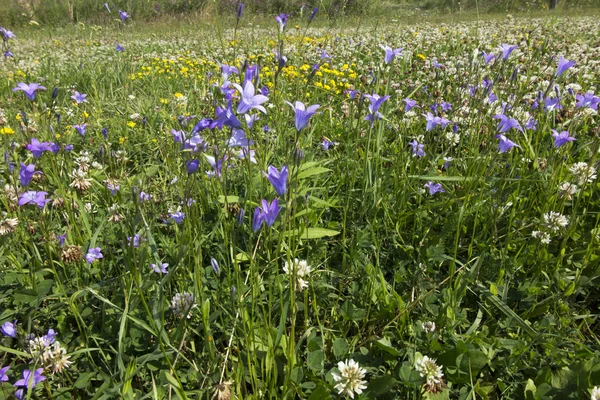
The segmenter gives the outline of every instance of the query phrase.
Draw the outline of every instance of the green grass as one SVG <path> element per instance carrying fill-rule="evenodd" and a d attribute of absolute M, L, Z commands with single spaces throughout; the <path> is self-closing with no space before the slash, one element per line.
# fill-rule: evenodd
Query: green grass
<path fill-rule="evenodd" d="M 345 360 L 356 360 L 365 371 L 363 399 L 571 399 L 588 398 L 600 382 L 599 295 L 600 187 L 596 178 L 585 179 L 570 170 L 577 162 L 598 169 L 599 116 L 578 107 L 575 95 L 598 90 L 596 16 L 561 11 L 523 16 L 456 14 L 317 19 L 310 27 L 305 19 L 292 18 L 282 33 L 272 19 L 219 17 L 194 22 L 168 17 L 148 24 L 135 20 L 123 24 L 8 27 L 18 36 L 9 42 L 13 56 L 0 63 L 0 121 L 5 134 L 0 136 L 7 157 L 0 167 L 2 181 L 0 255 L 0 323 L 16 321 L 16 338 L 1 337 L 2 366 L 10 366 L 1 394 L 8 398 L 25 369 L 42 368 L 47 379 L 30 391 L 31 398 L 171 398 L 210 399 L 216 393 L 241 399 L 342 399 L 335 377 Z M 261 65 L 257 88 L 268 87 L 266 110 L 251 128 L 237 111 L 238 93 L 231 105 L 252 145 L 256 163 L 227 145 L 232 128 L 202 130 L 199 150 L 183 149 L 171 132 L 183 131 L 188 139 L 195 124 L 203 118 L 215 118 L 215 107 L 227 107 L 217 62 L 239 67 L 229 80 L 242 83 L 244 65 Z M 523 126 L 533 118 L 538 127 L 503 133 L 520 147 L 499 154 L 497 137 L 501 103 L 507 103 L 504 112 Z M 262 200 L 278 199 L 281 210 L 272 225 L 253 229 L 253 215 Z M 37 340 L 51 329 L 73 364 L 52 375 L 61 356 Z M 321 106 L 298 133 L 289 101 Z M 289 170 L 286 194 L 278 194 L 262 172 L 286 165 Z M 43 208 L 16 204 L 15 198 L 30 190 L 47 192 L 51 201 Z M 540 90 L 550 96 L 557 84 L 563 110 L 531 108 Z M 61 150 L 35 158 L 27 147 L 33 138 L 58 144 Z M 14 88 L 18 82 L 38 82 L 48 88 L 31 101 Z M 370 123 L 368 94 L 390 95 L 379 110 L 382 118 Z M 437 103 L 439 116 L 452 122 L 427 130 L 424 115 Z M 26 186 L 18 179 L 21 161 L 41 172 Z M 558 54 L 578 63 L 568 73 L 554 78 Z M 433 359 L 444 375 L 437 382 L 423 370 L 424 355 Z M 404 48 L 404 53 L 385 65 L 379 44 Z M 556 149 L 551 130 L 566 131 L 577 140 Z M 520 45 L 507 60 L 502 60 L 498 47 L 503 43 Z M 194 304 L 181 310 L 172 303 L 186 292 Z M 568 223 L 549 223 L 543 218 L 552 211 L 564 215 Z M 104 257 L 89 263 L 83 256 L 97 246 Z M 283 49 L 287 66 L 280 70 L 273 51 Z M 491 105 L 483 81 L 487 79 L 498 99 Z M 296 259 L 306 260 L 311 270 L 288 268 Z M 480 51 L 496 53 L 496 61 L 486 66 Z M 431 195 L 424 184 L 439 183 L 445 191 Z M 226 157 L 218 172 L 206 157 Z M 87 103 L 74 104 L 73 91 L 87 94 Z M 420 107 L 406 112 L 404 98 L 415 99 Z M 565 182 L 579 186 L 570 196 L 560 189 Z M 154 272 L 150 265 L 168 263 L 167 274 Z M 422 158 L 412 151 L 414 140 L 424 145 Z M 72 126 L 86 123 L 86 135 L 79 135 Z M 199 163 L 196 172 L 185 171 L 190 161 Z M 143 238 L 137 248 L 131 244 L 135 234 Z M 174 221 L 178 211 L 186 215 L 180 223 Z M 73 176 L 80 168 L 87 182 Z M 351 99 L 350 88 L 363 94 Z M 336 143 L 325 151 L 324 140 Z M 322 49 L 334 58 L 322 59 Z"/>

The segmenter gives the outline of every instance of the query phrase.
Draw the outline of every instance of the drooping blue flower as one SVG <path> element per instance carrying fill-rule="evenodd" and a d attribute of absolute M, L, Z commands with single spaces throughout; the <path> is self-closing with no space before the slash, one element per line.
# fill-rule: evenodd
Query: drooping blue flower
<path fill-rule="evenodd" d="M 9 378 L 6 373 L 10 367 L 11 366 L 5 366 L 7 367 L 0 368 L 0 382 L 6 382 L 10 379 Z"/>
<path fill-rule="evenodd" d="M 267 173 L 263 172 L 263 174 L 269 181 L 273 186 L 275 190 L 279 196 L 284 197 L 287 191 L 287 187 L 288 169 L 287 164 L 281 168 L 281 171 L 279 171 L 273 166 L 268 167 Z"/>
<path fill-rule="evenodd" d="M 549 112 L 562 109 L 562 105 L 560 103 L 560 98 L 556 97 L 551 98 L 547 97 L 544 101 L 544 111 Z"/>
<path fill-rule="evenodd" d="M 307 108 L 305 106 L 302 102 L 298 101 L 295 102 L 295 105 L 287 101 L 284 102 L 289 105 L 294 109 L 295 115 L 295 126 L 297 131 L 301 131 L 305 127 L 309 120 L 316 112 L 320 105 L 316 104 L 312 105 Z"/>
<path fill-rule="evenodd" d="M 497 114 L 492 117 L 495 119 L 499 119 L 500 121 L 497 127 L 499 133 L 503 133 L 507 132 L 511 129 L 516 129 L 522 132 L 524 131 L 518 121 L 503 114 Z"/>
<path fill-rule="evenodd" d="M 263 199 L 260 206 L 255 209 L 252 227 L 253 231 L 255 232 L 259 230 L 264 221 L 268 227 L 273 225 L 281 209 L 278 203 L 278 199 L 276 198 L 270 203 Z"/>
<path fill-rule="evenodd" d="M 242 129 L 233 129 L 232 136 L 227 140 L 225 144 L 229 147 L 234 147 L 238 146 L 247 147 L 253 144 L 253 141 L 249 140 L 246 136 L 245 131 Z"/>
<path fill-rule="evenodd" d="M 318 7 L 314 7 L 312 11 L 310 16 L 309 17 L 309 23 L 312 22 L 317 14 L 318 10 Z"/>
<path fill-rule="evenodd" d="M 47 378 L 43 374 L 43 368 L 38 368 L 33 372 L 27 369 L 22 372 L 22 379 L 17 380 L 13 385 L 17 387 L 22 387 L 31 390 L 39 383 L 45 380 Z"/>
<path fill-rule="evenodd" d="M 504 60 L 507 60 L 511 54 L 518 46 L 519 45 L 513 45 L 511 46 L 507 44 L 502 44 L 499 48 L 502 52 L 502 56 Z"/>
<path fill-rule="evenodd" d="M 0 27 L 0 34 L 5 42 L 7 42 L 12 38 L 16 37 L 16 35 L 11 31 L 2 27 Z"/>
<path fill-rule="evenodd" d="M 16 325 L 16 321 L 13 322 L 7 321 L 0 327 L 0 331 L 6 336 L 8 336 L 16 339 L 17 338 Z"/>
<path fill-rule="evenodd" d="M 123 46 L 118 43 L 116 43 L 116 51 L 119 52 L 123 52 L 125 50 Z"/>
<path fill-rule="evenodd" d="M 408 143 L 412 148 L 412 150 L 413 156 L 422 157 L 423 157 L 427 154 L 424 151 L 424 144 L 420 144 L 415 138 L 414 140 Z"/>
<path fill-rule="evenodd" d="M 128 246 L 132 246 L 134 248 L 139 248 L 140 244 L 144 241 L 144 239 L 141 235 L 137 234 L 132 237 L 130 236 L 127 237 L 127 242 Z"/>
<path fill-rule="evenodd" d="M 214 271 L 216 275 L 220 275 L 220 268 L 218 263 L 216 259 L 215 258 L 211 258 L 210 262 L 213 270 Z"/>
<path fill-rule="evenodd" d="M 87 98 L 87 94 L 84 94 L 77 91 L 75 91 L 73 95 L 71 97 L 77 104 L 86 103 L 87 103 L 86 96 Z"/>
<path fill-rule="evenodd" d="M 28 99 L 32 101 L 35 100 L 37 90 L 46 90 L 46 87 L 42 86 L 37 83 L 26 84 L 22 82 L 18 82 L 16 87 L 11 90 L 16 91 L 23 91 Z"/>
<path fill-rule="evenodd" d="M 26 191 L 19 196 L 18 201 L 18 206 L 23 206 L 27 204 L 34 204 L 38 206 L 38 208 L 44 208 L 47 203 L 51 201 L 51 199 L 46 199 L 47 192 L 42 191 L 38 192 L 34 191 Z"/>
<path fill-rule="evenodd" d="M 223 126 L 228 126 L 234 128 L 241 128 L 242 124 L 241 123 L 234 113 L 232 109 L 232 102 L 233 101 L 229 100 L 227 108 L 217 107 L 215 111 L 216 119 L 212 121 L 209 127 L 211 129 L 218 128 L 216 129 L 222 130 Z"/>
<path fill-rule="evenodd" d="M 195 172 L 199 169 L 199 165 L 200 161 L 197 159 L 194 159 L 186 161 L 186 170 L 188 175 L 189 175 Z"/>
<path fill-rule="evenodd" d="M 238 21 L 242 17 L 244 8 L 244 3 L 239 3 L 238 6 L 237 13 L 237 17 Z"/>
<path fill-rule="evenodd" d="M 493 61 L 495 57 L 493 53 L 489 53 L 489 54 L 484 51 L 482 51 L 482 55 L 486 64 L 487 65 L 488 65 Z"/>
<path fill-rule="evenodd" d="M 279 25 L 279 29 L 282 33 L 285 28 L 289 18 L 289 14 L 285 14 L 283 13 L 279 15 L 277 15 L 274 17 L 276 21 Z"/>
<path fill-rule="evenodd" d="M 208 162 L 211 166 L 214 169 L 211 171 L 207 171 L 206 173 L 208 177 L 214 177 L 221 178 L 222 174 L 222 170 L 223 164 L 226 159 L 226 155 L 222 158 L 215 157 L 204 154 Z"/>
<path fill-rule="evenodd" d="M 63 247 L 65 245 L 66 237 L 67 234 L 66 233 L 64 234 L 60 234 L 56 236 L 57 242 L 60 247 Z"/>
<path fill-rule="evenodd" d="M 404 112 L 407 112 L 411 110 L 412 108 L 419 107 L 416 100 L 413 100 L 409 98 L 406 98 L 402 100 L 406 105 L 405 104 Z"/>
<path fill-rule="evenodd" d="M 554 145 L 557 149 L 564 145 L 570 142 L 577 140 L 576 138 L 572 137 L 569 136 L 569 132 L 567 131 L 557 132 L 556 130 L 552 129 L 552 137 L 554 137 Z"/>
<path fill-rule="evenodd" d="M 369 107 L 369 114 L 363 119 L 371 122 L 372 125 L 376 119 L 383 119 L 383 115 L 378 111 L 382 104 L 390 98 L 389 94 L 385 96 L 380 96 L 377 94 L 370 95 L 365 93 L 364 97 L 370 101 Z"/>
<path fill-rule="evenodd" d="M 35 171 L 35 164 L 31 164 L 27 165 L 21 162 L 21 166 L 19 172 L 19 177 L 21 185 L 24 187 L 28 186 L 28 185 L 33 177 L 36 173 L 42 174 L 42 172 L 40 171 Z"/>
<path fill-rule="evenodd" d="M 445 192 L 441 183 L 435 183 L 431 181 L 429 181 L 423 186 L 428 189 L 430 195 L 434 195 L 437 193 L 441 192 Z"/>
<path fill-rule="evenodd" d="M 158 265 L 156 264 L 150 264 L 150 266 L 155 273 L 160 273 L 165 274 L 168 272 L 167 269 L 169 265 L 168 263 L 162 263 Z"/>
<path fill-rule="evenodd" d="M 125 22 L 129 17 L 130 19 L 130 14 L 125 11 L 119 10 L 118 9 L 119 15 L 120 17 L 122 22 Z"/>
<path fill-rule="evenodd" d="M 590 92 L 586 92 L 586 93 L 582 95 L 577 93 L 576 98 L 577 102 L 576 104 L 576 108 L 582 108 L 589 107 L 594 110 L 597 110 L 600 103 L 600 97 L 595 96 L 594 94 Z"/>
<path fill-rule="evenodd" d="M 104 3 L 104 6 L 109 13 L 111 13 L 111 11 L 109 7 L 108 3 Z"/>
<path fill-rule="evenodd" d="M 437 116 L 435 116 L 430 112 L 427 113 L 422 115 L 425 116 L 426 120 L 426 131 L 429 131 L 435 128 L 435 127 L 439 125 L 443 128 L 444 128 L 452 122 L 445 118 Z"/>
<path fill-rule="evenodd" d="M 554 76 L 559 77 L 570 68 L 576 64 L 576 62 L 565 59 L 561 56 L 558 62 L 557 70 L 556 71 Z"/>
<path fill-rule="evenodd" d="M 527 122 L 525 125 L 525 129 L 530 130 L 536 131 L 537 129 L 537 122 L 532 116 Z"/>
<path fill-rule="evenodd" d="M 96 260 L 103 258 L 103 254 L 101 253 L 101 249 L 100 247 L 96 247 L 94 248 L 89 248 L 87 253 L 85 257 L 86 261 L 91 264 L 92 263 Z"/>
<path fill-rule="evenodd" d="M 383 44 L 379 44 L 379 47 L 385 51 L 384 61 L 387 65 L 388 64 L 393 60 L 395 56 L 400 55 L 402 54 L 403 48 L 392 49 L 391 47 L 382 45 Z"/>
<path fill-rule="evenodd" d="M 498 147 L 499 153 L 503 153 L 511 150 L 515 146 L 520 148 L 522 147 L 513 142 L 502 134 L 498 134 L 494 137 L 500 140 Z"/>
<path fill-rule="evenodd" d="M 228 78 L 233 74 L 238 74 L 239 72 L 238 68 L 224 64 L 219 64 L 221 71 L 223 82 L 228 81 Z"/>
<path fill-rule="evenodd" d="M 85 135 L 86 131 L 87 124 L 83 123 L 84 124 L 77 124 L 73 125 L 73 127 L 81 136 Z"/>
<path fill-rule="evenodd" d="M 111 181 L 110 181 L 106 183 L 106 186 L 109 191 L 110 191 L 113 196 L 115 196 L 118 191 L 119 191 L 120 187 L 121 186 Z"/>
<path fill-rule="evenodd" d="M 255 89 L 254 84 L 249 79 L 245 84 L 244 88 L 237 84 L 232 85 L 239 91 L 242 96 L 238 105 L 237 112 L 240 114 L 244 114 L 252 109 L 256 109 L 266 114 L 266 110 L 262 104 L 267 101 L 268 101 L 268 97 L 264 96 L 261 94 L 255 94 Z"/>
<path fill-rule="evenodd" d="M 170 212 L 169 217 L 178 224 L 179 224 L 184 221 L 183 220 L 185 217 L 185 213 L 184 213 L 180 211 L 176 211 L 176 212 L 171 213 Z"/>

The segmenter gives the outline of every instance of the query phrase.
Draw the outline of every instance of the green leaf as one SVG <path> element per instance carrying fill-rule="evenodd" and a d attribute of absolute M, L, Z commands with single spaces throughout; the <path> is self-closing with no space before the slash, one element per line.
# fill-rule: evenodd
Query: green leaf
<path fill-rule="evenodd" d="M 374 394 L 378 395 L 386 393 L 390 393 L 393 389 L 397 382 L 391 375 L 386 375 L 370 380 L 369 384 L 365 392 L 369 394 Z"/>
<path fill-rule="evenodd" d="M 312 370 L 316 372 L 321 372 L 323 369 L 324 354 L 323 350 L 317 350 L 308 353 L 307 361 L 308 367 Z"/>
<path fill-rule="evenodd" d="M 393 356 L 397 357 L 401 355 L 401 354 L 398 350 L 393 347 L 389 338 L 385 337 L 375 342 L 376 346 L 383 351 Z"/>
<path fill-rule="evenodd" d="M 74 387 L 78 389 L 83 389 L 87 387 L 90 383 L 91 382 L 91 378 L 96 374 L 94 373 L 83 373 L 78 375 L 78 377 L 74 384 Z"/>
<path fill-rule="evenodd" d="M 298 179 L 303 179 L 308 177 L 325 173 L 331 171 L 330 169 L 323 167 L 314 167 L 302 171 L 298 173 Z"/>
<path fill-rule="evenodd" d="M 336 359 L 339 359 L 343 357 L 347 354 L 349 350 L 349 346 L 347 340 L 343 338 L 336 338 L 334 342 L 333 343 L 332 348 L 334 355 Z"/>
<path fill-rule="evenodd" d="M 494 305 L 497 309 L 503 313 L 508 317 L 514 319 L 519 326 L 534 338 L 539 336 L 539 333 L 529 325 L 499 298 L 491 293 L 490 291 L 481 287 L 481 295 L 487 300 Z"/>
<path fill-rule="evenodd" d="M 38 294 L 35 290 L 31 289 L 20 289 L 22 290 L 15 291 L 14 294 L 14 299 L 16 303 L 31 304 L 37 302 L 38 298 Z"/>
<path fill-rule="evenodd" d="M 325 386 L 320 384 L 317 387 L 311 394 L 308 398 L 308 400 L 328 400 L 332 399 L 330 392 Z"/>
<path fill-rule="evenodd" d="M 223 204 L 226 202 L 229 204 L 234 203 L 238 203 L 241 201 L 240 200 L 239 196 L 230 195 L 226 196 L 220 195 L 218 198 L 219 203 Z"/>
<path fill-rule="evenodd" d="M 471 181 L 475 179 L 474 177 L 453 176 L 433 175 L 409 175 L 408 177 L 412 179 L 416 179 L 428 181 L 449 181 L 454 182 L 467 181 Z"/>
<path fill-rule="evenodd" d="M 340 234 L 340 232 L 334 230 L 323 228 L 308 228 L 301 232 L 297 229 L 292 230 L 284 232 L 284 236 L 298 236 L 302 239 L 317 239 L 325 237 L 331 237 Z"/>

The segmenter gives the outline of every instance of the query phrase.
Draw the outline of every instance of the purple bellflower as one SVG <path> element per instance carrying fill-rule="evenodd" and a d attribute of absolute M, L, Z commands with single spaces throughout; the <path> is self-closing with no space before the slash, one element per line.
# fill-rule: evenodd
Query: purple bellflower
<path fill-rule="evenodd" d="M 504 60 L 507 60 L 510 56 L 513 51 L 519 46 L 517 45 L 515 45 L 511 46 L 507 44 L 502 44 L 499 48 L 502 52 L 502 56 Z"/>
<path fill-rule="evenodd" d="M 211 266 L 216 275 L 219 275 L 220 273 L 220 268 L 218 263 L 216 259 L 215 258 L 211 258 L 210 262 L 211 264 Z"/>
<path fill-rule="evenodd" d="M 18 205 L 23 206 L 27 204 L 34 204 L 38 206 L 39 209 L 44 208 L 47 203 L 51 201 L 51 199 L 46 199 L 47 192 L 42 191 L 38 192 L 34 191 L 28 191 L 21 194 L 18 199 Z"/>
<path fill-rule="evenodd" d="M 118 43 L 116 43 L 116 52 L 122 52 L 126 49 L 123 46 Z"/>
<path fill-rule="evenodd" d="M 184 221 L 183 220 L 185 217 L 185 213 L 181 212 L 182 211 L 178 211 L 169 214 L 169 218 L 176 222 L 178 224 L 179 224 Z"/>
<path fill-rule="evenodd" d="M 369 95 L 367 94 L 363 96 L 370 101 L 369 108 L 369 114 L 363 119 L 371 122 L 372 125 L 376 119 L 383 119 L 383 115 L 378 111 L 382 104 L 391 97 L 388 95 L 382 97 L 377 94 Z"/>
<path fill-rule="evenodd" d="M 195 172 L 199 169 L 199 163 L 200 163 L 198 159 L 194 159 L 186 161 L 186 170 L 188 175 L 189 175 Z"/>
<path fill-rule="evenodd" d="M 281 33 L 285 29 L 287 22 L 289 18 L 289 14 L 285 14 L 283 13 L 274 17 L 276 21 L 279 25 L 279 30 Z"/>
<path fill-rule="evenodd" d="M 206 172 L 207 176 L 212 177 L 217 176 L 215 177 L 219 178 L 222 176 L 222 172 L 223 162 L 225 161 L 226 157 L 221 158 L 210 156 L 206 154 L 204 154 L 208 162 L 211 166 L 213 169 L 212 171 L 208 171 Z"/>
<path fill-rule="evenodd" d="M 246 136 L 245 131 L 242 129 L 233 129 L 232 136 L 227 140 L 225 144 L 229 147 L 235 147 L 239 146 L 246 147 L 253 144 L 253 141 L 249 140 Z"/>
<path fill-rule="evenodd" d="M 582 108 L 589 107 L 593 109 L 593 110 L 597 110 L 600 103 L 600 97 L 595 96 L 593 93 L 587 92 L 586 93 L 582 95 L 577 93 L 576 98 L 577 102 L 576 104 L 576 108 Z"/>
<path fill-rule="evenodd" d="M 569 142 L 577 140 L 576 138 L 572 137 L 569 136 L 569 132 L 567 131 L 563 131 L 559 133 L 555 130 L 552 130 L 552 137 L 554 137 L 554 145 L 557 149 Z"/>
<path fill-rule="evenodd" d="M 559 77 L 570 68 L 576 64 L 576 62 L 565 59 L 561 56 L 558 62 L 557 70 L 556 71 L 554 76 Z"/>
<path fill-rule="evenodd" d="M 16 339 L 17 338 L 16 325 L 16 321 L 12 322 L 7 321 L 0 327 L 0 331 L 6 336 L 8 336 Z"/>
<path fill-rule="evenodd" d="M 223 81 L 227 81 L 230 75 L 239 73 L 239 70 L 235 67 L 224 64 L 219 64 L 221 71 Z"/>
<path fill-rule="evenodd" d="M 24 187 L 28 186 L 31 180 L 35 174 L 42 174 L 42 172 L 40 171 L 35 171 L 35 164 L 31 164 L 27 165 L 23 163 L 21 163 L 21 167 L 19 173 L 19 177 L 21 185 Z"/>
<path fill-rule="evenodd" d="M 16 87 L 11 90 L 16 91 L 23 91 L 28 99 L 32 101 L 35 100 L 36 92 L 39 90 L 45 90 L 47 89 L 43 86 L 42 86 L 37 83 L 26 84 L 22 82 L 18 82 Z"/>
<path fill-rule="evenodd" d="M 33 372 L 27 369 L 22 372 L 22 379 L 17 380 L 13 385 L 20 388 L 15 393 L 15 397 L 21 400 L 25 397 L 26 390 L 31 390 L 39 383 L 47 379 L 43 374 L 43 368 L 38 368 Z"/>
<path fill-rule="evenodd" d="M 5 42 L 9 41 L 12 38 L 16 37 L 16 36 L 13 32 L 2 27 L 0 27 L 0 34 Z"/>
<path fill-rule="evenodd" d="M 228 126 L 234 128 L 240 128 L 243 126 L 239 120 L 235 115 L 232 109 L 232 104 L 231 99 L 228 103 L 227 108 L 217 107 L 215 111 L 216 119 L 212 121 L 209 127 L 211 129 L 218 128 L 216 129 L 222 130 L 223 126 Z"/>
<path fill-rule="evenodd" d="M 247 80 L 243 89 L 239 84 L 232 84 L 240 93 L 242 97 L 238 106 L 237 110 L 238 114 L 244 114 L 252 109 L 256 109 L 266 114 L 266 109 L 261 104 L 268 101 L 268 97 L 264 96 L 260 94 L 255 95 L 255 88 L 253 83 L 249 80 Z"/>
<path fill-rule="evenodd" d="M 385 51 L 384 61 L 387 65 L 388 64 L 393 60 L 395 56 L 400 55 L 402 54 L 403 48 L 392 49 L 391 47 L 382 45 L 383 44 L 379 44 L 379 47 Z"/>
<path fill-rule="evenodd" d="M 269 181 L 273 186 L 275 190 L 279 196 L 284 197 L 287 191 L 287 187 L 288 169 L 287 164 L 281 168 L 281 171 L 279 171 L 273 166 L 268 167 L 267 173 L 263 172 L 263 174 Z"/>
<path fill-rule="evenodd" d="M 527 122 L 525 125 L 525 129 L 530 130 L 536 131 L 537 129 L 537 122 L 532 116 Z"/>
<path fill-rule="evenodd" d="M 560 98 L 556 97 L 552 98 L 548 97 L 544 100 L 544 111 L 549 112 L 562 109 L 562 107 L 560 103 Z"/>
<path fill-rule="evenodd" d="M 77 91 L 75 91 L 73 95 L 71 97 L 77 104 L 86 103 L 87 103 L 86 96 L 87 98 L 87 94 L 84 94 Z"/>
<path fill-rule="evenodd" d="M 499 153 L 503 153 L 511 150 L 515 146 L 520 148 L 522 147 L 518 145 L 507 138 L 502 134 L 498 134 L 494 137 L 500 140 L 498 147 Z"/>
<path fill-rule="evenodd" d="M 484 51 L 483 50 L 482 55 L 486 64 L 487 65 L 488 65 L 493 61 L 495 57 L 493 53 L 487 53 Z"/>
<path fill-rule="evenodd" d="M 274 199 L 270 204 L 265 200 L 263 198 L 261 206 L 256 208 L 253 219 L 252 228 L 254 232 L 258 231 L 264 222 L 269 227 L 273 225 L 281 209 L 278 203 L 278 199 Z"/>
<path fill-rule="evenodd" d="M 405 104 L 404 112 L 407 112 L 416 107 L 419 108 L 420 106 L 418 105 L 416 100 L 413 100 L 409 98 L 406 98 L 402 100 L 406 105 Z"/>
<path fill-rule="evenodd" d="M 237 11 L 237 17 L 238 21 L 242 17 L 244 9 L 244 3 L 239 3 Z"/>
<path fill-rule="evenodd" d="M 437 193 L 441 192 L 445 192 L 441 183 L 435 183 L 431 181 L 429 181 L 423 186 L 428 189 L 430 195 L 434 195 Z"/>
<path fill-rule="evenodd" d="M 126 22 L 127 19 L 130 18 L 130 14 L 124 11 L 120 10 L 118 10 L 119 14 L 120 17 L 122 22 Z"/>
<path fill-rule="evenodd" d="M 160 273 L 165 274 L 168 272 L 166 268 L 170 265 L 167 263 L 162 263 L 160 264 L 151 264 L 150 266 L 155 273 Z"/>
<path fill-rule="evenodd" d="M 507 132 L 511 129 L 515 129 L 524 132 L 521 126 L 517 120 L 509 117 L 503 114 L 497 114 L 492 118 L 501 120 L 500 121 L 497 127 L 499 133 L 503 133 Z"/>
<path fill-rule="evenodd" d="M 6 382 L 10 379 L 9 378 L 6 374 L 7 370 L 11 367 L 9 366 L 7 366 L 0 369 L 0 382 Z"/>
<path fill-rule="evenodd" d="M 295 105 L 287 101 L 284 101 L 294 109 L 295 115 L 295 126 L 297 131 L 301 131 L 305 127 L 309 120 L 315 113 L 320 106 L 319 104 L 312 105 L 307 108 L 305 106 L 302 102 L 298 101 L 295 102 Z"/>
<path fill-rule="evenodd" d="M 108 3 L 104 3 L 104 6 L 109 13 L 111 13 L 111 11 L 109 7 Z"/>
<path fill-rule="evenodd" d="M 408 143 L 412 148 L 412 150 L 413 156 L 422 157 L 423 157 L 427 154 L 424 151 L 424 144 L 419 144 L 415 138 L 414 140 Z"/>
<path fill-rule="evenodd" d="M 87 124 L 83 123 L 85 124 L 77 124 L 73 125 L 73 127 L 80 135 L 84 136 L 86 132 L 86 130 Z"/>
<path fill-rule="evenodd" d="M 87 253 L 85 257 L 86 261 L 91 264 L 96 260 L 103 258 L 103 254 L 101 253 L 101 249 L 100 247 L 96 247 L 94 248 L 90 248 Z"/>

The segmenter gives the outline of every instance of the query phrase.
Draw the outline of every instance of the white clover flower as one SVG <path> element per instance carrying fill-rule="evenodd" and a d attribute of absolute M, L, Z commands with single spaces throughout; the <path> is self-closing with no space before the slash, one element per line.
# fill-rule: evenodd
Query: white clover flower
<path fill-rule="evenodd" d="M 435 322 L 431 321 L 429 321 L 422 324 L 423 331 L 426 333 L 432 333 L 435 331 L 436 327 Z"/>
<path fill-rule="evenodd" d="M 415 368 L 420 374 L 420 376 L 426 378 L 426 384 L 431 387 L 441 384 L 443 376 L 442 367 L 437 365 L 436 360 L 432 359 L 427 356 L 425 356 L 417 361 Z"/>
<path fill-rule="evenodd" d="M 70 356 L 66 355 L 66 351 L 57 340 L 51 346 L 47 347 L 43 354 L 41 358 L 42 364 L 45 368 L 51 369 L 53 374 L 62 372 L 62 370 L 69 367 L 73 363 L 70 359 Z"/>
<path fill-rule="evenodd" d="M 579 189 L 577 185 L 567 182 L 563 182 L 559 187 L 560 192 L 560 196 L 566 198 L 567 200 L 571 200 L 573 195 L 577 193 Z"/>
<path fill-rule="evenodd" d="M 591 396 L 591 400 L 600 400 L 600 388 L 597 387 L 599 386 L 595 386 L 592 391 Z"/>
<path fill-rule="evenodd" d="M 196 307 L 195 299 L 193 294 L 188 292 L 178 293 L 172 298 L 171 307 L 175 316 L 179 318 L 185 318 L 190 319 L 192 314 L 191 310 Z"/>
<path fill-rule="evenodd" d="M 459 144 L 460 140 L 460 135 L 454 133 L 450 131 L 448 132 L 446 132 L 445 137 L 448 142 L 449 142 L 450 146 L 456 146 Z"/>
<path fill-rule="evenodd" d="M 566 227 L 568 224 L 568 219 L 562 214 L 551 211 L 551 212 L 544 214 L 543 217 L 545 225 L 549 230 L 555 233 Z"/>
<path fill-rule="evenodd" d="M 586 183 L 590 183 L 594 181 L 597 177 L 595 168 L 591 166 L 584 162 L 578 162 L 570 167 L 570 172 L 579 179 L 578 183 L 582 186 Z"/>
<path fill-rule="evenodd" d="M 539 239 L 541 243 L 545 244 L 549 244 L 551 241 L 550 236 L 547 232 L 541 231 L 533 231 L 532 233 L 532 237 Z"/>
<path fill-rule="evenodd" d="M 14 232 L 19 222 L 18 218 L 6 218 L 6 213 L 3 213 L 5 218 L 1 220 L 0 221 L 0 236 L 3 236 L 9 233 Z"/>
<path fill-rule="evenodd" d="M 73 180 L 69 186 L 76 188 L 77 190 L 86 191 L 92 186 L 92 180 L 87 176 L 87 170 L 81 169 L 73 170 L 70 175 Z"/>
<path fill-rule="evenodd" d="M 308 287 L 308 282 L 307 280 L 311 272 L 311 268 L 308 264 L 306 260 L 299 260 L 295 258 L 291 265 L 286 261 L 283 268 L 284 272 L 288 275 L 295 275 L 295 279 L 296 281 L 294 286 L 296 291 L 301 291 L 307 287 Z"/>
<path fill-rule="evenodd" d="M 340 361 L 338 364 L 338 369 L 340 372 L 340 376 L 334 373 L 332 374 L 333 378 L 337 383 L 334 388 L 338 390 L 338 394 L 342 395 L 346 395 L 353 399 L 355 394 L 361 394 L 364 389 L 366 389 L 366 383 L 363 379 L 366 373 L 365 369 L 361 368 L 357 362 L 351 359 L 344 362 Z"/>

